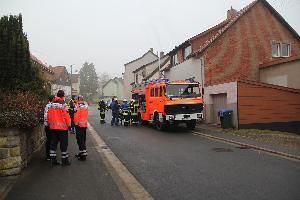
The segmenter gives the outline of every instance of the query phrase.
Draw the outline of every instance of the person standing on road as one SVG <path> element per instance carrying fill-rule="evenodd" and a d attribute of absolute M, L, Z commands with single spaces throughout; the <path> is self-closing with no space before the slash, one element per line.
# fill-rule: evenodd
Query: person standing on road
<path fill-rule="evenodd" d="M 48 100 L 48 104 L 45 106 L 44 113 L 44 126 L 46 137 L 45 148 L 46 158 L 45 158 L 48 162 L 51 158 L 50 157 L 50 153 L 51 137 L 51 132 L 48 125 L 48 116 L 47 118 L 48 111 L 53 101 L 54 97 L 54 95 L 50 95 Z"/>
<path fill-rule="evenodd" d="M 77 108 L 76 109 L 77 111 L 74 116 L 74 120 L 76 131 L 76 138 L 79 149 L 79 153 L 75 155 L 78 159 L 79 160 L 83 161 L 86 160 L 87 155 L 86 144 L 86 131 L 88 124 L 88 106 L 84 101 L 83 96 L 78 96 Z"/>
<path fill-rule="evenodd" d="M 62 166 L 66 166 L 71 164 L 68 157 L 69 157 L 68 154 L 67 150 L 68 146 L 68 130 L 71 125 L 71 120 L 69 115 L 67 111 L 67 107 L 65 102 L 64 99 L 64 92 L 63 90 L 59 90 L 51 105 L 49 107 L 47 114 L 47 120 L 49 129 L 51 132 L 50 159 L 51 157 L 51 166 L 56 165 L 60 164 L 59 163 L 56 158 L 56 152 L 58 143 L 60 143 L 60 148 L 62 156 Z"/>
<path fill-rule="evenodd" d="M 100 122 L 101 124 L 105 123 L 105 112 L 107 109 L 107 107 L 103 99 L 102 98 L 98 104 L 99 108 L 98 106 L 98 110 L 100 111 Z"/>
<path fill-rule="evenodd" d="M 117 98 L 113 98 L 111 103 L 110 106 L 110 107 L 112 111 L 112 115 L 111 126 L 115 125 L 118 126 L 119 124 L 119 113 L 120 108 L 118 103 Z"/>
<path fill-rule="evenodd" d="M 136 102 L 133 98 L 131 101 L 130 108 L 131 118 L 131 122 L 133 125 L 137 125 L 138 123 L 138 111 L 139 105 L 137 100 Z"/>
<path fill-rule="evenodd" d="M 69 102 L 68 103 L 68 112 L 70 116 L 71 120 L 71 125 L 70 132 L 71 134 L 75 134 L 75 130 L 74 119 L 74 113 L 76 112 L 75 105 L 75 97 L 73 94 Z"/>

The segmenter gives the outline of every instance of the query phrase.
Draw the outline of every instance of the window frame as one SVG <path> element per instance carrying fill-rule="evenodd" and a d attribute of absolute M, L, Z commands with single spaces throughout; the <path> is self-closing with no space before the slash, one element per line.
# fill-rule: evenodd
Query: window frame
<path fill-rule="evenodd" d="M 287 42 L 282 42 L 281 45 L 281 57 L 290 57 L 291 51 L 291 44 Z M 283 55 L 283 45 L 287 45 L 288 49 L 287 50 L 287 55 Z"/>
<path fill-rule="evenodd" d="M 186 47 L 185 47 L 183 51 L 183 56 L 184 60 L 187 60 L 187 58 L 192 52 L 192 46 L 190 45 Z M 189 53 L 187 54 L 186 50 L 189 49 Z"/>
<path fill-rule="evenodd" d="M 271 46 L 271 52 L 272 58 L 278 58 L 283 57 L 281 58 L 286 58 L 291 56 L 291 50 L 292 46 L 291 43 L 287 42 L 288 41 L 284 42 L 272 41 Z M 288 47 L 287 51 L 287 55 L 283 55 L 283 45 L 287 45 Z M 273 52 L 273 46 L 276 45 L 277 45 L 277 54 L 279 55 L 274 55 Z"/>
<path fill-rule="evenodd" d="M 159 97 L 159 88 L 157 87 L 155 87 L 154 97 Z"/>

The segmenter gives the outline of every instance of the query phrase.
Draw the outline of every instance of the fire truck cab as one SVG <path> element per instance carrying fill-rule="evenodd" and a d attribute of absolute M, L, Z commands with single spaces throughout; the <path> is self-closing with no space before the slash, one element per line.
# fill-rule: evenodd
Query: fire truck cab
<path fill-rule="evenodd" d="M 175 126 L 182 123 L 186 124 L 188 129 L 194 129 L 196 125 L 197 120 L 201 120 L 203 117 L 203 99 L 200 92 L 199 83 L 194 81 L 193 79 L 189 79 L 181 81 L 169 81 L 165 79 L 161 79 L 150 82 L 144 85 L 144 89 L 139 90 L 138 98 L 140 105 L 140 114 L 142 123 L 146 123 L 149 122 L 155 124 L 157 128 L 161 130 L 171 126 Z"/>

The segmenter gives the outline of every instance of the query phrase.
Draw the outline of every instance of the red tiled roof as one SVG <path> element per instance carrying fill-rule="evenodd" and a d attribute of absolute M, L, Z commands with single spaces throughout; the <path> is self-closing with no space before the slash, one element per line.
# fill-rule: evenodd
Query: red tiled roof
<path fill-rule="evenodd" d="M 295 56 L 286 58 L 278 58 L 275 60 L 268 62 L 260 64 L 259 67 L 261 69 L 270 67 L 285 63 L 294 61 L 299 60 L 300 60 L 300 55 Z"/>
<path fill-rule="evenodd" d="M 44 72 L 45 71 L 46 71 L 52 74 L 54 74 L 54 72 L 49 68 L 41 61 L 35 56 L 32 54 L 30 54 L 30 56 L 31 60 L 39 64 Z"/>
<path fill-rule="evenodd" d="M 63 74 L 66 69 L 65 66 L 57 66 L 55 67 L 51 67 L 51 69 L 54 73 L 55 79 L 58 79 L 59 78 L 61 74 Z"/>

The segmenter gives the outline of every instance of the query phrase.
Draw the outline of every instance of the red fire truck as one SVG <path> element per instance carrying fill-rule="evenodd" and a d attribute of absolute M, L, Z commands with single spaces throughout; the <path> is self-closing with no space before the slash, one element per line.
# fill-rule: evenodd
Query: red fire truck
<path fill-rule="evenodd" d="M 139 88 L 132 90 L 134 99 L 138 99 L 140 106 L 140 118 L 142 123 L 151 123 L 155 125 L 159 130 L 165 129 L 171 126 L 176 126 L 182 123 L 186 125 L 188 129 L 194 129 L 197 121 L 203 119 L 203 99 L 200 92 L 199 83 L 191 79 L 175 81 L 169 81 L 166 79 L 160 79 L 158 80 L 152 81 L 141 84 Z"/>

